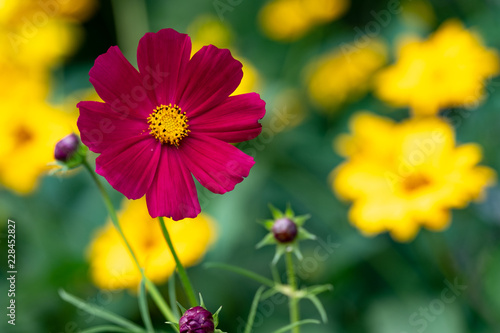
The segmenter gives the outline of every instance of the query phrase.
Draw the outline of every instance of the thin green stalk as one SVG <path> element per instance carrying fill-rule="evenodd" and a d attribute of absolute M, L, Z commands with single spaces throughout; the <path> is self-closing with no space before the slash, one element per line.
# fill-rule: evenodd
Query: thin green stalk
<path fill-rule="evenodd" d="M 292 326 L 300 321 L 299 307 L 298 303 L 299 299 L 295 296 L 297 289 L 297 283 L 294 266 L 292 253 L 288 251 L 286 253 L 286 265 L 288 284 L 291 289 L 291 295 L 289 296 L 289 300 L 290 322 Z M 292 329 L 292 333 L 300 333 L 300 327 L 295 325 Z"/>
<path fill-rule="evenodd" d="M 167 320 L 174 322 L 175 318 L 170 308 L 154 284 L 146 277 L 142 268 L 139 263 L 135 254 L 124 234 L 119 223 L 115 208 L 114 207 L 106 190 L 99 179 L 96 174 L 87 161 L 83 162 L 84 167 L 88 170 L 92 178 L 96 184 L 100 192 L 113 224 L 120 235 L 133 259 L 134 262 L 145 282 L 145 284 L 149 291 L 152 298 L 160 310 Z"/>
<path fill-rule="evenodd" d="M 195 295 L 194 290 L 187 274 L 183 266 L 178 257 L 172 242 L 168 231 L 165 224 L 163 217 L 158 217 L 163 234 L 172 255 L 176 263 L 177 269 L 178 274 L 186 294 L 190 303 L 193 308 L 198 305 Z"/>

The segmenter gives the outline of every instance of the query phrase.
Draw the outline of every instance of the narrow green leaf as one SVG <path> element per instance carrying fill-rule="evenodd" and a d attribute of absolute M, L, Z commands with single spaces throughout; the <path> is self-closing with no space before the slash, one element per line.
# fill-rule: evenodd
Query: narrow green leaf
<path fill-rule="evenodd" d="M 280 284 L 282 283 L 281 278 L 280 276 L 277 268 L 276 265 L 272 264 L 271 263 L 270 268 L 272 273 L 273 279 L 276 284 Z"/>
<path fill-rule="evenodd" d="M 262 300 L 263 300 L 267 299 L 280 292 L 280 290 L 276 288 L 271 288 L 262 294 L 261 299 Z"/>
<path fill-rule="evenodd" d="M 312 295 L 316 295 L 326 291 L 331 291 L 334 289 L 333 285 L 329 284 L 325 284 L 327 285 L 320 285 L 308 287 L 306 290 L 306 293 Z"/>
<path fill-rule="evenodd" d="M 321 317 L 323 322 L 326 323 L 328 320 L 326 312 L 322 304 L 316 296 L 313 295 L 309 295 L 305 297 L 308 298 L 315 306 L 320 314 Z"/>
<path fill-rule="evenodd" d="M 80 331 L 80 333 L 91 333 L 110 332 L 122 332 L 126 333 L 130 332 L 130 330 L 122 328 L 122 327 L 108 325 L 104 325 L 102 326 L 98 326 L 90 328 Z"/>
<path fill-rule="evenodd" d="M 172 312 L 175 317 L 177 321 L 179 320 L 181 315 L 180 314 L 179 309 L 176 305 L 176 281 L 175 283 L 176 275 L 174 274 L 173 273 L 168 282 L 168 289 L 169 295 L 170 307 L 172 308 Z"/>
<path fill-rule="evenodd" d="M 94 305 L 89 304 L 82 300 L 68 293 L 62 289 L 59 289 L 59 294 L 62 299 L 72 304 L 82 310 L 95 316 L 114 323 L 128 329 L 133 332 L 137 332 L 146 333 L 145 330 L 132 322 L 120 316 L 108 311 Z"/>
<path fill-rule="evenodd" d="M 272 332 L 273 333 L 283 333 L 288 331 L 295 327 L 300 326 L 306 324 L 320 324 L 320 321 L 311 319 L 305 319 L 288 325 L 277 330 Z"/>
<path fill-rule="evenodd" d="M 252 303 L 251 308 L 247 322 L 245 328 L 244 333 L 251 333 L 253 324 L 257 310 L 258 305 L 260 301 L 260 298 L 265 288 L 264 286 L 261 286 L 257 291 L 254 298 Z"/>
<path fill-rule="evenodd" d="M 147 333 L 153 333 L 154 331 L 149 312 L 149 307 L 148 309 L 146 290 L 143 278 L 141 281 L 139 287 L 139 292 L 138 296 L 139 306 L 141 316 L 146 328 Z"/>
<path fill-rule="evenodd" d="M 271 280 L 267 278 L 255 273 L 245 269 L 235 266 L 222 263 L 206 263 L 204 266 L 207 268 L 217 268 L 222 269 L 233 272 L 234 273 L 239 274 L 259 282 L 260 283 L 267 286 L 272 287 L 274 286 L 274 282 Z"/>

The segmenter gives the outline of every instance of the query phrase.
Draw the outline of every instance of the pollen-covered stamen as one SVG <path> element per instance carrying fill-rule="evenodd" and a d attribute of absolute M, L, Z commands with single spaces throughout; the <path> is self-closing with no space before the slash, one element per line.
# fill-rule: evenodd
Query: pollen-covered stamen
<path fill-rule="evenodd" d="M 183 113 L 180 107 L 176 105 L 169 104 L 168 106 L 162 105 L 158 106 L 154 111 L 147 119 L 149 125 L 150 133 L 153 136 L 163 144 L 168 143 L 168 144 L 178 146 L 180 142 L 184 137 L 188 136 L 189 131 L 188 119 L 185 112 Z"/>

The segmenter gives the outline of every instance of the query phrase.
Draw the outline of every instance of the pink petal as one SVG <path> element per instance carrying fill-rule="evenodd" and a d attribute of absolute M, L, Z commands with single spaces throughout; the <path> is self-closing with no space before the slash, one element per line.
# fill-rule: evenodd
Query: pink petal
<path fill-rule="evenodd" d="M 96 160 L 96 172 L 105 178 L 111 184 L 113 188 L 120 192 L 130 199 L 137 199 L 143 197 L 153 181 L 160 157 L 161 148 L 161 144 L 150 136 L 139 136 L 129 137 L 110 146 L 105 150 L 101 154 Z"/>
<path fill-rule="evenodd" d="M 265 102 L 255 93 L 239 95 L 228 97 L 224 102 L 210 110 L 197 116 L 189 120 L 190 130 L 194 133 L 200 133 L 227 142 L 241 142 L 253 139 L 260 134 L 262 127 L 258 120 L 262 118 L 265 114 Z"/>
<path fill-rule="evenodd" d="M 197 196 L 196 188 L 191 174 L 181 158 L 178 149 L 170 147 L 163 146 L 160 161 L 156 171 L 156 175 L 146 195 L 147 204 L 149 213 L 152 217 L 156 217 L 160 216 L 169 217 L 175 220 L 180 220 L 186 218 L 195 218 L 201 211 Z"/>
<path fill-rule="evenodd" d="M 188 35 L 179 33 L 172 29 L 163 29 L 156 33 L 146 33 L 139 43 L 137 54 L 138 65 L 144 86 L 155 91 L 156 101 L 156 105 L 174 103 L 175 91 L 179 77 L 183 75 L 190 58 L 191 48 L 191 41 Z"/>
<path fill-rule="evenodd" d="M 193 117 L 197 114 L 209 110 L 222 102 L 238 87 L 243 75 L 242 68 L 242 64 L 233 58 L 229 50 L 225 49 L 219 49 L 213 45 L 205 46 L 196 53 L 189 62 L 185 73 L 180 79 L 179 84 L 179 88 L 176 93 L 176 102 L 189 117 Z"/>
<path fill-rule="evenodd" d="M 82 142 L 90 148 L 93 152 L 100 153 L 109 147 L 126 138 L 139 135 L 142 133 L 149 133 L 147 122 L 145 120 L 127 117 L 122 114 L 115 111 L 109 105 L 105 103 L 90 101 L 82 101 L 77 106 L 80 110 L 80 115 L 77 122 L 77 125 L 80 131 Z"/>
<path fill-rule="evenodd" d="M 154 107 L 149 99 L 154 96 L 154 92 L 146 89 L 143 86 L 139 72 L 131 65 L 123 55 L 117 46 L 109 47 L 107 52 L 98 57 L 89 73 L 91 82 L 99 96 L 113 108 L 127 116 L 136 117 L 146 117 L 153 111 Z"/>
<path fill-rule="evenodd" d="M 196 134 L 191 135 L 181 143 L 181 152 L 188 168 L 202 185 L 211 191 L 220 194 L 233 190 L 236 184 L 241 182 L 243 178 L 248 176 L 251 168 L 254 164 L 254 159 L 230 144 L 204 135 Z"/>

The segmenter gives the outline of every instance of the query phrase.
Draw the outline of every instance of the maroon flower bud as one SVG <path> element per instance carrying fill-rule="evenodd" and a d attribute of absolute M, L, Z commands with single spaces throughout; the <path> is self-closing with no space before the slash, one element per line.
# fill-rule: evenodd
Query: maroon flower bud
<path fill-rule="evenodd" d="M 272 231 L 276 240 L 281 243 L 285 243 L 292 242 L 296 237 L 298 233 L 298 229 L 296 224 L 289 218 L 284 217 L 276 220 L 272 227 Z"/>
<path fill-rule="evenodd" d="M 67 162 L 78 150 L 80 143 L 78 136 L 73 133 L 73 134 L 68 135 L 62 139 L 56 144 L 54 154 L 55 159 L 62 162 Z"/>
<path fill-rule="evenodd" d="M 214 324 L 212 314 L 201 306 L 197 306 L 190 309 L 186 311 L 180 319 L 179 324 L 180 333 L 213 333 L 215 328 L 214 329 Z"/>

